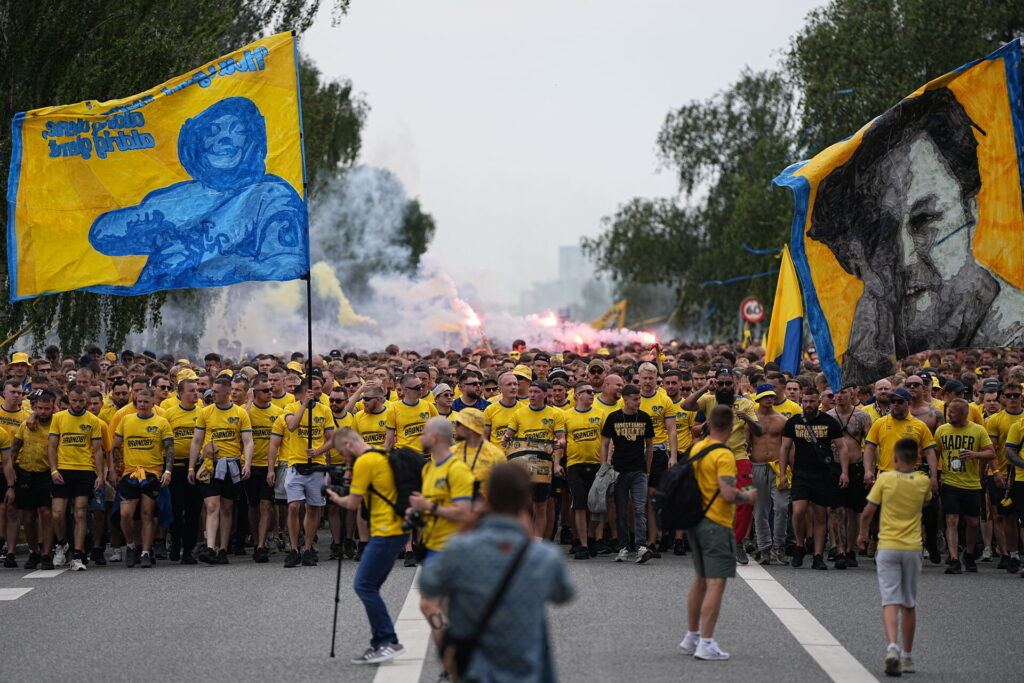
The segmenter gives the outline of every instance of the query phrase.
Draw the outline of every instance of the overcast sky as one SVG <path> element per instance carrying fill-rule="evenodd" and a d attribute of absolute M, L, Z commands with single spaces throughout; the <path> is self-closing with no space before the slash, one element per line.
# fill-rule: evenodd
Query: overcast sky
<path fill-rule="evenodd" d="M 670 173 L 658 172 L 654 141 L 667 112 L 692 100 L 707 98 L 732 83 L 744 66 L 760 69 L 772 67 L 809 10 L 824 3 L 819 0 L 614 0 L 353 0 L 349 14 L 333 27 L 327 11 L 303 38 L 302 49 L 314 59 L 326 76 L 350 78 L 371 107 L 363 138 L 361 162 L 390 168 L 436 220 L 438 228 L 430 253 L 459 282 L 472 278 L 481 294 L 497 302 L 514 304 L 523 285 L 557 277 L 557 245 L 578 243 L 581 236 L 598 234 L 601 219 L 631 197 L 673 195 L 677 189 Z"/>

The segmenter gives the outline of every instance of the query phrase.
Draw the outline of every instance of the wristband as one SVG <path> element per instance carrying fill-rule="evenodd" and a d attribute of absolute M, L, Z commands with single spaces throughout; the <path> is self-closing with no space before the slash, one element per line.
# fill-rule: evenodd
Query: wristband
<path fill-rule="evenodd" d="M 59 474 L 59 471 L 57 470 L 52 470 L 51 472 L 51 476 L 57 474 Z"/>

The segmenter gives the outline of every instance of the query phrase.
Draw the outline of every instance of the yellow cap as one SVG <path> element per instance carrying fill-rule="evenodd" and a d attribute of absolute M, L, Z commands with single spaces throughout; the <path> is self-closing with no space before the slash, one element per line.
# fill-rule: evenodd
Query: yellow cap
<path fill-rule="evenodd" d="M 179 382 L 187 380 L 193 380 L 197 379 L 197 375 L 193 370 L 189 368 L 181 369 L 177 374 L 177 381 Z"/>
<path fill-rule="evenodd" d="M 9 365 L 23 364 L 30 365 L 30 360 L 28 354 L 23 352 L 18 352 L 13 354 Z"/>
<path fill-rule="evenodd" d="M 295 371 L 301 375 L 303 375 L 303 366 L 297 361 L 291 361 L 287 363 L 286 368 L 289 370 Z"/>
<path fill-rule="evenodd" d="M 105 357 L 112 362 L 116 362 L 117 358 L 116 354 L 112 352 L 108 352 L 104 354 Z"/>
<path fill-rule="evenodd" d="M 177 360 L 177 364 L 181 365 L 185 365 L 187 366 L 191 364 L 190 360 L 186 358 L 182 358 L 182 359 Z"/>
<path fill-rule="evenodd" d="M 218 373 L 217 377 L 228 376 L 228 377 L 232 377 L 235 373 L 231 370 L 225 368 Z"/>
<path fill-rule="evenodd" d="M 597 355 L 609 356 L 610 354 L 609 350 L 604 347 L 602 347 L 597 350 Z"/>
<path fill-rule="evenodd" d="M 525 365 L 516 365 L 511 373 L 517 377 L 532 381 L 533 379 L 533 373 L 532 369 Z"/>

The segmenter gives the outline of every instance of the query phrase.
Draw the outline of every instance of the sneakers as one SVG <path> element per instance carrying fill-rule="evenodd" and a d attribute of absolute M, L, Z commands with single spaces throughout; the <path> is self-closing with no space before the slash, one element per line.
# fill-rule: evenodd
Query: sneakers
<path fill-rule="evenodd" d="M 294 550 L 289 550 L 285 558 L 284 567 L 287 568 L 292 568 L 298 566 L 300 563 L 301 559 L 298 551 L 293 549 Z"/>
<path fill-rule="evenodd" d="M 94 547 L 90 552 L 90 559 L 98 566 L 105 566 L 107 562 L 102 548 Z"/>
<path fill-rule="evenodd" d="M 972 573 L 976 573 L 978 570 L 974 555 L 969 553 L 964 553 L 964 568 L 966 572 Z"/>
<path fill-rule="evenodd" d="M 198 562 L 196 558 L 190 551 L 186 550 L 182 550 L 181 555 L 180 563 L 183 565 L 194 565 Z"/>
<path fill-rule="evenodd" d="M 223 549 L 218 550 L 216 556 L 216 564 L 223 565 L 229 564 L 228 556 L 226 550 L 222 548 Z"/>
<path fill-rule="evenodd" d="M 125 565 L 128 569 L 135 567 L 138 563 L 139 558 L 137 549 L 131 545 L 127 545 L 125 552 Z"/>
<path fill-rule="evenodd" d="M 25 561 L 24 569 L 29 570 L 34 570 L 38 568 L 41 560 L 40 554 L 36 552 L 31 552 L 28 559 Z"/>
<path fill-rule="evenodd" d="M 957 575 L 962 574 L 961 565 L 960 560 L 955 558 L 951 558 L 949 565 L 945 570 L 944 574 Z"/>
<path fill-rule="evenodd" d="M 679 538 L 674 540 L 672 548 L 673 555 L 678 556 L 686 556 L 686 551 L 684 545 L 683 539 Z"/>
<path fill-rule="evenodd" d="M 695 653 L 700 640 L 699 633 L 692 634 L 688 633 L 681 642 L 679 646 L 681 652 L 688 655 L 692 655 Z"/>
<path fill-rule="evenodd" d="M 929 545 L 926 550 L 929 561 L 933 564 L 937 565 L 941 563 L 941 554 L 937 546 L 938 545 Z"/>
<path fill-rule="evenodd" d="M 828 569 L 827 565 L 824 560 L 823 556 L 819 554 L 816 554 L 813 556 L 811 568 L 814 570 L 826 570 Z"/>
<path fill-rule="evenodd" d="M 855 551 L 848 551 L 846 554 L 846 563 L 847 567 L 854 568 L 858 567 L 857 552 Z"/>
<path fill-rule="evenodd" d="M 999 561 L 997 565 L 997 570 L 1005 570 L 1007 567 L 1010 559 L 1008 555 L 1001 555 Z"/>
<path fill-rule="evenodd" d="M 152 568 L 154 565 L 154 558 L 150 552 L 143 552 L 140 557 L 139 562 L 139 568 Z"/>
<path fill-rule="evenodd" d="M 156 539 L 153 544 L 153 552 L 152 552 L 154 559 L 167 559 L 166 545 L 165 541 L 160 539 Z"/>
<path fill-rule="evenodd" d="M 760 558 L 758 563 L 763 566 L 768 566 L 772 563 L 773 555 L 772 549 L 768 548 L 759 550 L 759 554 Z"/>
<path fill-rule="evenodd" d="M 303 566 L 317 566 L 317 560 L 313 550 L 304 550 L 302 554 L 301 562 Z"/>
<path fill-rule="evenodd" d="M 265 547 L 257 547 L 254 551 L 253 555 L 253 559 L 255 563 L 265 563 L 269 562 L 269 553 Z"/>
<path fill-rule="evenodd" d="M 784 551 L 780 548 L 773 547 L 770 551 L 770 558 L 772 563 L 775 564 L 783 565 L 787 564 Z"/>
<path fill-rule="evenodd" d="M 347 559 L 352 559 L 356 551 L 356 542 L 352 539 L 345 539 L 342 544 L 342 550 L 343 556 Z"/>
<path fill-rule="evenodd" d="M 15 554 L 13 552 L 9 552 L 5 555 L 3 564 L 4 568 L 18 568 L 18 565 Z"/>
<path fill-rule="evenodd" d="M 55 568 L 52 556 L 46 555 L 42 557 L 40 563 L 40 569 L 45 570 L 52 570 Z"/>
<path fill-rule="evenodd" d="M 1006 568 L 1006 572 L 1012 574 L 1018 573 L 1021 568 L 1021 562 L 1019 558 L 1010 557 L 1007 564 Z"/>
<path fill-rule="evenodd" d="M 791 564 L 792 567 L 797 568 L 801 567 L 803 563 L 804 557 L 806 553 L 805 549 L 801 546 L 795 546 L 794 549 Z"/>
<path fill-rule="evenodd" d="M 749 559 L 745 550 L 742 544 L 737 544 L 736 547 L 735 558 L 737 563 L 741 565 L 746 565 L 749 563 Z"/>
<path fill-rule="evenodd" d="M 838 570 L 843 570 L 847 569 L 847 558 L 845 553 L 837 553 L 835 557 L 834 564 L 834 568 Z"/>
<path fill-rule="evenodd" d="M 169 547 L 168 554 L 168 559 L 172 562 L 180 562 L 182 555 L 182 550 L 180 542 L 176 541 L 172 541 Z"/>
<path fill-rule="evenodd" d="M 624 562 L 628 560 L 629 553 L 627 548 L 623 547 L 618 552 L 614 560 L 616 562 Z"/>
<path fill-rule="evenodd" d="M 77 552 L 70 563 L 70 571 L 82 571 L 86 570 L 86 566 L 82 559 Z"/>
<path fill-rule="evenodd" d="M 328 560 L 338 560 L 341 556 L 341 545 L 337 543 L 330 543 L 330 550 Z"/>
<path fill-rule="evenodd" d="M 902 670 L 899 647 L 888 647 L 884 663 L 884 670 L 886 675 L 897 677 L 902 675 Z"/>
<path fill-rule="evenodd" d="M 206 564 L 211 565 L 217 564 L 217 556 L 214 550 L 208 546 L 206 546 L 198 553 L 197 560 Z"/>
<path fill-rule="evenodd" d="M 916 672 L 916 669 L 912 657 L 903 657 L 901 654 L 901 667 L 902 673 L 908 674 L 912 674 Z"/>
<path fill-rule="evenodd" d="M 574 536 L 572 531 L 569 527 L 563 526 L 560 531 L 560 545 L 571 545 L 574 540 Z"/>
<path fill-rule="evenodd" d="M 993 557 L 993 552 L 991 547 L 986 546 L 983 550 L 981 557 L 981 561 L 986 562 L 991 562 Z"/>
<path fill-rule="evenodd" d="M 354 664 L 367 664 L 374 663 L 370 660 L 376 655 L 376 648 L 369 647 L 360 655 L 351 659 L 350 662 Z"/>
<path fill-rule="evenodd" d="M 53 563 L 55 567 L 63 567 L 67 561 L 67 551 L 68 547 L 66 543 L 62 544 L 56 544 L 54 548 Z"/>
<path fill-rule="evenodd" d="M 413 568 L 417 566 L 417 563 L 413 551 L 406 551 L 404 558 L 403 566 L 409 568 Z"/>
<path fill-rule="evenodd" d="M 582 547 L 581 549 L 577 551 L 574 555 L 574 560 L 587 560 L 591 558 L 590 553 L 586 547 Z"/>
<path fill-rule="evenodd" d="M 599 539 L 595 541 L 596 555 L 608 555 L 612 553 L 612 549 L 609 545 L 607 541 L 603 539 Z"/>
<path fill-rule="evenodd" d="M 706 641 L 702 639 L 698 643 L 693 656 L 697 659 L 708 661 L 722 661 L 730 659 L 729 653 L 721 651 L 717 643 L 713 638 Z"/>
<path fill-rule="evenodd" d="M 110 556 L 107 560 L 111 563 L 119 563 L 123 560 L 121 549 L 118 547 L 112 549 Z"/>
<path fill-rule="evenodd" d="M 388 662 L 394 659 L 405 651 L 405 647 L 398 643 L 390 643 L 381 645 L 377 648 L 373 657 L 369 663 L 383 663 Z"/>
<path fill-rule="evenodd" d="M 643 564 L 650 560 L 653 556 L 651 549 L 642 545 L 637 548 L 637 555 L 635 563 L 639 564 Z"/>

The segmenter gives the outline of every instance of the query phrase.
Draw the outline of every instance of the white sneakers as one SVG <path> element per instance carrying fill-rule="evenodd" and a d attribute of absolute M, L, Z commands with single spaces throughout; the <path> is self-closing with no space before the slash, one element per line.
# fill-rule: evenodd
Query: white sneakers
<path fill-rule="evenodd" d="M 695 652 L 700 640 L 699 633 L 695 634 L 688 633 L 681 642 L 679 646 L 682 653 L 689 655 L 693 655 Z"/>
<path fill-rule="evenodd" d="M 728 660 L 730 657 L 729 653 L 721 651 L 717 643 L 714 639 L 709 639 L 706 643 L 703 641 L 699 641 L 693 656 L 697 659 L 708 661 L 719 661 Z"/>
<path fill-rule="evenodd" d="M 901 676 L 903 672 L 900 655 L 900 651 L 898 647 L 889 646 L 887 650 L 884 662 L 884 670 L 886 675 L 896 677 Z"/>
<path fill-rule="evenodd" d="M 61 568 L 66 564 L 67 548 L 68 548 L 67 544 L 56 544 L 54 548 L 53 559 L 54 568 Z"/>
<path fill-rule="evenodd" d="M 635 561 L 638 564 L 644 564 L 654 556 L 652 550 L 645 546 L 639 546 L 637 550 L 637 557 Z"/>
<path fill-rule="evenodd" d="M 86 570 L 86 566 L 82 560 L 77 558 L 72 558 L 70 565 L 70 571 L 82 571 Z"/>
<path fill-rule="evenodd" d="M 621 548 L 618 552 L 614 560 L 616 562 L 624 562 L 628 560 L 629 553 L 626 548 Z"/>
<path fill-rule="evenodd" d="M 404 646 L 398 643 L 388 643 L 380 646 L 376 648 L 370 647 L 361 655 L 352 659 L 351 662 L 355 664 L 379 664 L 389 662 L 405 651 Z"/>
<path fill-rule="evenodd" d="M 118 563 L 123 561 L 122 552 L 120 547 L 114 547 L 111 551 L 108 562 L 113 563 Z"/>

